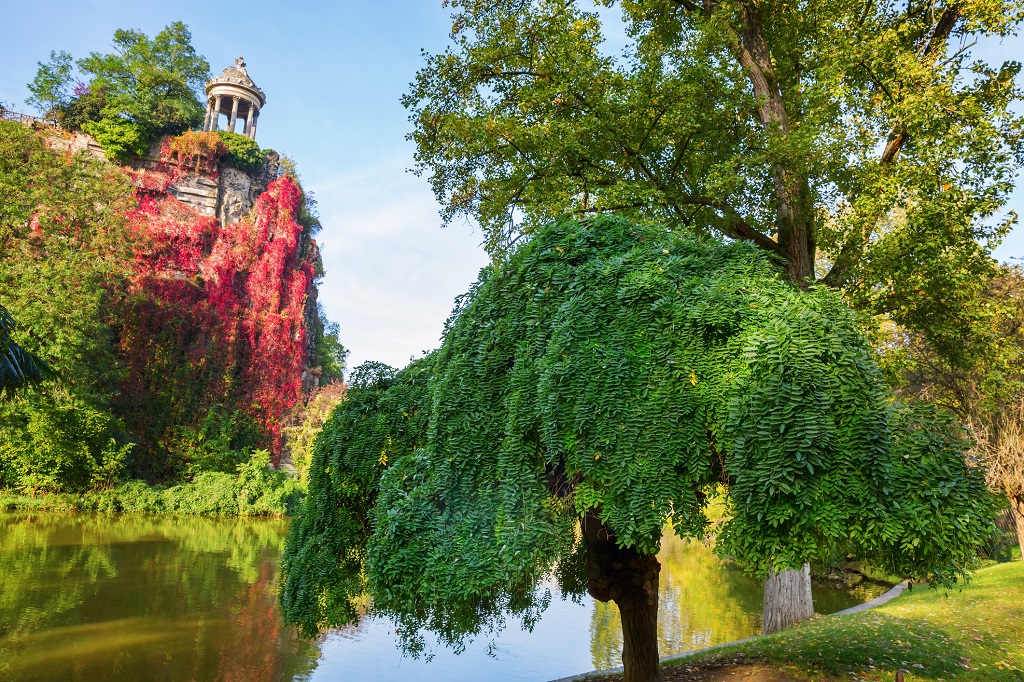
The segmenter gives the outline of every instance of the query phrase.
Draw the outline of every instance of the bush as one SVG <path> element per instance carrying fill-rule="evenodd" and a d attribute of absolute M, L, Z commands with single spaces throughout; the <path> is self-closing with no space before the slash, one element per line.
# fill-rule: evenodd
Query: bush
<path fill-rule="evenodd" d="M 213 471 L 233 474 L 249 459 L 253 449 L 261 439 L 259 427 L 251 417 L 240 410 L 228 414 L 222 405 L 213 405 L 198 429 L 188 426 L 178 427 L 166 445 L 175 468 L 191 479 L 203 472 Z"/>
<path fill-rule="evenodd" d="M 294 514 L 304 493 L 304 487 L 298 480 L 284 472 L 271 469 L 269 451 L 257 449 L 235 474 L 220 472 L 202 472 L 191 482 L 169 487 L 151 486 L 140 480 L 130 481 L 109 489 L 88 491 L 80 494 L 50 494 L 34 497 L 0 492 L 0 511 L 23 509 L 46 511 L 80 511 L 198 515 L 281 516 Z"/>
<path fill-rule="evenodd" d="M 78 492 L 88 489 L 92 483 L 117 480 L 126 457 L 132 446 L 119 447 L 112 436 L 114 424 L 109 413 L 97 409 L 86 401 L 61 393 L 34 397 L 31 402 L 21 399 L 7 406 L 0 412 L 6 423 L 0 434 L 0 483 L 15 487 L 28 494 L 40 492 Z"/>
<path fill-rule="evenodd" d="M 95 138 L 109 158 L 120 163 L 125 163 L 132 158 L 140 157 L 144 155 L 148 149 L 150 134 L 139 123 L 121 118 L 115 117 L 86 122 L 82 127 L 83 131 Z"/>
<path fill-rule="evenodd" d="M 243 135 L 229 131 L 220 130 L 217 134 L 227 150 L 224 159 L 227 164 L 244 171 L 253 172 L 258 171 L 266 161 L 266 156 L 255 141 Z"/>

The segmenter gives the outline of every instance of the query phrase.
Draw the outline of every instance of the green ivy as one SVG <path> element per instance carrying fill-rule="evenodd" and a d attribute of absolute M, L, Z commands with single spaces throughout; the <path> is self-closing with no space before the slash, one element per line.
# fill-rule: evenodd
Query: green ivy
<path fill-rule="evenodd" d="M 600 217 L 583 223 L 566 221 L 541 229 L 507 261 L 487 268 L 450 317 L 441 348 L 400 372 L 377 366 L 358 368 L 348 397 L 331 416 L 317 443 L 310 475 L 309 498 L 289 537 L 284 565 L 283 614 L 308 632 L 357 620 L 356 599 L 368 590 L 374 612 L 397 620 L 406 650 L 422 651 L 421 629 L 434 631 L 442 642 L 459 647 L 467 635 L 500 629 L 509 613 L 531 626 L 551 597 L 536 586 L 555 574 L 564 593 L 579 593 L 586 573 L 575 523 L 593 510 L 624 545 L 654 554 L 667 522 L 682 536 L 699 537 L 708 531 L 707 490 L 722 482 L 730 512 L 716 547 L 755 574 L 791 568 L 848 549 L 902 574 L 949 583 L 965 575 L 992 522 L 992 502 L 979 471 L 965 465 L 967 442 L 959 427 L 929 407 L 895 408 L 849 308 L 828 289 L 801 292 L 787 282 L 766 255 L 749 244 L 677 236 L 658 226 Z"/>
<path fill-rule="evenodd" d="M 250 172 L 256 172 L 262 168 L 266 160 L 266 155 L 255 141 L 243 135 L 229 131 L 221 130 L 216 133 L 227 149 L 224 159 L 225 163 L 238 169 Z"/>

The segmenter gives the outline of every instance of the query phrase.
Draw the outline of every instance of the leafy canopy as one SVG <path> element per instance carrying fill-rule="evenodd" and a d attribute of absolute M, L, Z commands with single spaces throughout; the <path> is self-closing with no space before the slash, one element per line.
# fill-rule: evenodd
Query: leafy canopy
<path fill-rule="evenodd" d="M 977 36 L 1014 36 L 1022 13 L 1022 3 L 991 0 L 970 3 L 820 0 L 800 3 L 740 0 L 601 0 L 595 3 L 620 10 L 628 47 L 615 57 L 602 44 L 612 12 L 588 11 L 585 1 L 453 0 L 452 44 L 441 54 L 428 55 L 404 101 L 412 121 L 418 172 L 428 175 L 446 223 L 465 215 L 483 226 L 488 252 L 497 256 L 556 217 L 611 213 L 695 233 L 709 232 L 752 242 L 784 262 L 794 283 L 820 281 L 841 289 L 858 308 L 889 314 L 899 323 L 924 331 L 941 352 L 956 356 L 958 333 L 971 311 L 966 304 L 995 273 L 990 251 L 1017 218 L 1012 212 L 1001 214 L 1024 154 L 1018 62 L 985 63 L 971 49 Z"/>
<path fill-rule="evenodd" d="M 93 470 L 119 449 L 110 447 L 110 439 L 118 433 L 118 424 L 109 407 L 120 375 L 109 318 L 112 306 L 127 290 L 132 264 L 132 240 L 125 224 L 125 215 L 134 205 L 129 180 L 107 164 L 85 154 L 69 156 L 53 152 L 29 127 L 0 121 L 0 239 L 0 306 L 18 312 L 19 340 L 25 350 L 41 357 L 62 378 L 31 399 L 19 397 L 0 406 L 0 485 L 21 485 L 32 489 L 71 490 L 88 485 Z"/>
<path fill-rule="evenodd" d="M 30 89 L 33 94 L 28 103 L 49 110 L 55 110 L 58 118 L 75 125 L 96 138 L 108 154 L 120 161 L 144 154 L 152 140 L 163 134 L 177 134 L 202 124 L 204 108 L 197 94 L 209 76 L 209 64 L 192 46 L 190 32 L 183 22 L 172 22 L 151 39 L 139 30 L 115 30 L 112 53 L 94 52 L 76 62 L 79 72 L 91 78 L 89 84 L 80 84 L 69 100 L 67 91 L 71 78 L 71 57 L 65 52 L 51 53 L 51 63 L 41 65 Z"/>
<path fill-rule="evenodd" d="M 450 318 L 441 348 L 399 372 L 377 365 L 356 369 L 352 386 L 316 443 L 310 474 L 310 496 L 288 539 L 282 597 L 285 616 L 308 632 L 356 619 L 356 598 L 368 590 L 374 611 L 397 619 L 409 650 L 419 651 L 421 627 L 458 646 L 466 634 L 500 627 L 507 612 L 532 623 L 551 596 L 535 587 L 553 572 L 566 593 L 579 593 L 586 579 L 576 521 L 590 511 L 612 530 L 621 546 L 654 554 L 666 522 L 684 537 L 706 533 L 706 487 L 724 482 L 730 511 L 717 546 L 756 574 L 798 567 L 808 561 L 851 550 L 896 573 L 953 580 L 964 574 L 991 520 L 991 505 L 981 473 L 964 465 L 964 434 L 945 417 L 928 408 L 894 409 L 850 308 L 826 288 L 800 292 L 751 244 L 698 239 L 661 228 L 602 218 L 545 226 L 506 262 L 486 269 Z"/>

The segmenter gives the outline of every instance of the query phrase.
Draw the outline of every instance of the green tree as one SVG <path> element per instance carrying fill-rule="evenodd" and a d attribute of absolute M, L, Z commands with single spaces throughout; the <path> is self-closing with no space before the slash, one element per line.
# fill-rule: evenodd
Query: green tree
<path fill-rule="evenodd" d="M 616 602 L 622 618 L 624 675 L 628 681 L 661 679 L 657 647 L 658 551 L 666 522 L 682 537 L 702 537 L 708 530 L 708 487 L 724 482 L 730 509 L 715 546 L 758 576 L 796 569 L 810 561 L 847 551 L 897 574 L 948 584 L 964 577 L 992 525 L 993 505 L 981 471 L 966 466 L 967 438 L 949 418 L 927 406 L 894 408 L 851 310 L 826 287 L 799 292 L 754 245 L 680 236 L 663 228 L 607 218 L 578 223 L 562 222 L 539 231 L 508 260 L 486 270 L 449 319 L 441 349 L 397 373 L 378 367 L 356 369 L 350 390 L 316 443 L 307 504 L 295 522 L 286 549 L 282 598 L 285 616 L 308 633 L 357 618 L 355 599 L 368 590 L 374 612 L 396 619 L 407 650 L 420 650 L 422 628 L 458 647 L 466 636 L 500 628 L 509 613 L 532 625 L 551 597 L 536 586 L 553 574 L 569 595 L 586 589 L 596 600 Z"/>
<path fill-rule="evenodd" d="M 418 172 L 428 174 L 445 222 L 465 215 L 482 225 L 487 250 L 496 257 L 554 217 L 612 213 L 686 232 L 709 232 L 755 244 L 785 265 L 789 280 L 805 288 L 817 282 L 840 290 L 857 309 L 882 315 L 917 333 L 953 365 L 963 365 L 961 336 L 975 321 L 975 301 L 997 273 L 990 251 L 1017 218 L 996 216 L 1012 189 L 1017 166 L 1024 161 L 1024 124 L 1012 106 L 1021 99 L 1018 62 L 989 65 L 972 54 L 974 36 L 1014 36 L 1023 10 L 1020 2 L 856 3 L 819 0 L 801 4 L 739 0 L 596 0 L 596 4 L 621 8 L 629 46 L 618 59 L 602 51 L 602 18 L 582 1 L 453 0 L 452 45 L 441 54 L 429 55 L 404 100 L 412 121 Z M 798 612 L 812 613 L 809 589 Z"/>
<path fill-rule="evenodd" d="M 38 62 L 39 69 L 33 82 L 28 85 L 31 96 L 27 99 L 26 103 L 37 108 L 48 118 L 56 118 L 59 110 L 62 106 L 67 104 L 72 70 L 72 59 L 70 54 L 64 51 L 51 51 L 49 63 Z"/>
<path fill-rule="evenodd" d="M 879 325 L 875 344 L 880 350 L 880 363 L 899 396 L 934 401 L 971 426 L 978 443 L 978 453 L 986 463 L 991 488 L 1007 496 L 1022 552 L 1024 548 L 1024 272 L 1020 266 L 1000 266 L 999 275 L 970 305 L 976 312 L 973 322 L 961 337 L 961 363 L 953 363 L 933 350 L 921 334 L 890 323 Z"/>
<path fill-rule="evenodd" d="M 35 79 L 29 87 L 33 94 L 32 102 L 48 111 L 55 109 L 58 117 L 94 136 L 109 155 L 120 161 L 144 154 L 152 140 L 163 134 L 177 134 L 201 125 L 205 109 L 197 94 L 209 76 L 209 64 L 192 46 L 190 32 L 183 22 L 172 22 L 151 39 L 140 31 L 120 29 L 115 32 L 113 42 L 114 51 L 106 54 L 95 52 L 75 63 L 80 71 L 91 78 L 90 82 L 77 90 L 74 98 L 66 100 L 72 60 L 66 52 L 51 53 L 52 63 L 40 66 Z"/>
<path fill-rule="evenodd" d="M 929 342 L 954 355 L 963 305 L 994 273 L 989 252 L 1017 217 L 995 218 L 1009 194 L 1022 153 L 1022 119 L 1011 106 L 1020 100 L 1017 62 L 988 65 L 971 52 L 975 36 L 1014 36 L 1022 11 L 1020 2 L 856 3 L 819 0 L 801 4 L 739 0 L 599 0 L 597 4 L 621 6 L 629 45 L 619 59 L 603 53 L 601 16 L 575 1 L 453 0 L 452 46 L 443 53 L 429 56 L 405 98 L 417 147 L 417 171 L 428 174 L 446 222 L 465 215 L 481 223 L 489 252 L 496 254 L 555 216 L 612 213 L 753 242 L 784 263 L 790 279 L 804 287 L 816 281 L 842 289 L 858 307 L 891 313 L 897 322 L 927 332 Z"/>
<path fill-rule="evenodd" d="M 30 489 L 73 489 L 89 485 L 92 469 L 102 464 L 118 426 L 108 406 L 120 371 L 107 318 L 113 301 L 127 289 L 126 282 L 132 267 L 132 243 L 125 227 L 125 213 L 135 206 L 129 180 L 109 165 L 86 154 L 67 157 L 46 147 L 43 138 L 21 124 L 0 122 L 0 237 L 0 306 L 19 312 L 19 341 L 25 350 L 39 356 L 60 375 L 61 381 L 47 386 L 41 395 L 30 400 L 19 396 L 0 405 L 0 485 L 21 485 Z"/>

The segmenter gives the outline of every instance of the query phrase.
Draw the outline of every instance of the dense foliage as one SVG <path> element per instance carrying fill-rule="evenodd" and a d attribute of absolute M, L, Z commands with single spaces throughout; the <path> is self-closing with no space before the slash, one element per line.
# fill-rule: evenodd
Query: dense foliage
<path fill-rule="evenodd" d="M 90 80 L 86 83 L 79 83 L 71 94 L 67 91 L 72 77 L 71 56 L 65 52 L 51 53 L 51 62 L 41 65 L 36 77 L 29 87 L 32 94 L 29 102 L 53 116 L 68 130 L 80 129 L 95 137 L 110 157 L 120 161 L 143 155 L 155 139 L 164 134 L 177 134 L 201 125 L 205 109 L 197 95 L 209 75 L 209 63 L 193 49 L 187 25 L 174 21 L 151 39 L 140 31 L 118 29 L 113 38 L 114 52 L 104 54 L 95 52 L 76 62 L 79 71 Z"/>
<path fill-rule="evenodd" d="M 266 161 L 266 156 L 257 143 L 252 139 L 234 132 L 222 130 L 215 132 L 225 146 L 225 161 L 230 165 L 245 171 L 254 172 L 260 170 Z"/>
<path fill-rule="evenodd" d="M 128 369 L 117 403 L 131 429 L 143 435 L 149 453 L 147 477 L 163 478 L 193 464 L 197 445 L 219 439 L 244 458 L 247 449 L 268 444 L 276 460 L 280 453 L 282 420 L 300 397 L 307 355 L 306 302 L 313 283 L 313 265 L 303 252 L 304 228 L 296 222 L 302 193 L 286 175 L 273 181 L 255 203 L 252 221 L 220 226 L 215 218 L 201 215 L 157 188 L 142 198 L 130 221 L 148 247 L 137 255 L 132 295 L 120 313 L 119 347 Z M 238 462 L 228 458 L 216 469 L 231 470 Z M 221 412 L 212 427 L 206 427 L 212 410 Z M 160 182 L 151 172 L 143 180 Z M 187 155 L 178 162 L 192 163 Z M 174 163 L 167 172 L 173 177 Z"/>
<path fill-rule="evenodd" d="M 454 0 L 451 47 L 427 59 L 405 99 L 417 148 L 417 171 L 428 174 L 446 222 L 465 215 L 481 223 L 489 252 L 497 255 L 556 216 L 610 213 L 659 222 L 685 232 L 712 232 L 752 242 L 784 262 L 793 282 L 817 281 L 842 289 L 855 308 L 891 315 L 897 323 L 922 332 L 937 351 L 957 360 L 959 335 L 975 311 L 968 304 L 996 273 L 989 254 L 1016 218 L 1002 213 L 1024 154 L 1017 62 L 988 63 L 973 49 L 975 36 L 1012 38 L 1023 12 L 1020 1 L 856 3 L 826 0 L 797 3 L 738 0 L 595 0 L 609 8 L 600 15 L 582 1 Z M 627 45 L 620 56 L 601 43 L 619 32 L 619 10 Z"/>
<path fill-rule="evenodd" d="M 4 427 L 0 438 L 0 486 L 26 493 L 111 491 L 131 477 L 164 483 L 195 481 L 218 472 L 231 479 L 260 449 L 270 452 L 275 465 L 281 453 L 282 429 L 305 389 L 339 376 L 345 353 L 330 322 L 315 313 L 315 275 L 322 270 L 310 230 L 297 220 L 316 221 L 300 190 L 288 175 L 272 181 L 244 222 L 224 226 L 171 197 L 167 187 L 200 174 L 215 177 L 226 147 L 217 134 L 189 132 L 165 141 L 157 168 L 126 172 L 89 155 L 58 151 L 68 143 L 58 132 L 44 136 L 16 123 L 0 124 L 0 190 L 6 198 L 0 210 L 0 305 L 19 312 L 18 344 L 53 367 L 59 378 L 39 393 L 0 404 Z M 5 354 L 16 347 L 6 344 L 9 325 L 4 317 Z"/>
<path fill-rule="evenodd" d="M 321 387 L 316 387 L 310 395 L 306 396 L 304 402 L 293 411 L 292 420 L 293 424 L 283 429 L 285 440 L 285 453 L 294 468 L 299 479 L 304 483 L 308 482 L 310 468 L 313 456 L 316 439 L 336 406 L 345 398 L 347 385 L 340 381 L 333 381 Z"/>
<path fill-rule="evenodd" d="M 593 578 L 584 567 L 585 542 L 576 529 L 581 517 L 601 522 L 619 545 L 647 556 L 657 551 L 666 522 L 681 536 L 699 537 L 707 531 L 707 487 L 724 482 L 730 511 L 716 547 L 756 574 L 792 568 L 839 551 L 851 551 L 895 573 L 951 583 L 965 575 L 991 523 L 992 505 L 981 472 L 965 465 L 966 438 L 961 429 L 931 407 L 893 408 L 867 342 L 857 331 L 851 309 L 824 287 L 802 292 L 791 286 L 756 246 L 683 236 L 663 228 L 601 217 L 584 223 L 562 222 L 538 230 L 508 261 L 488 268 L 455 309 L 440 349 L 399 372 L 373 365 L 356 369 L 348 395 L 316 441 L 308 499 L 287 541 L 282 596 L 285 616 L 309 633 L 356 619 L 355 598 L 368 589 L 374 611 L 397 619 L 407 648 L 418 651 L 422 627 L 457 645 L 469 633 L 500 627 L 507 612 L 532 622 L 551 596 L 535 586 L 554 573 L 564 593 L 579 593 Z"/>
<path fill-rule="evenodd" d="M 61 377 L 38 395 L 22 396 L 0 406 L 0 486 L 20 486 L 26 489 L 74 490 L 89 486 L 93 473 L 121 450 L 128 440 L 110 406 L 121 375 L 113 335 L 106 321 L 108 313 L 126 287 L 131 273 L 133 253 L 124 215 L 134 206 L 129 180 L 115 169 L 86 155 L 67 155 L 49 150 L 42 139 L 20 124 L 0 122 L 0 279 L 0 305 L 18 312 L 19 344 L 49 364 Z"/>
<path fill-rule="evenodd" d="M 0 400 L 13 397 L 18 390 L 31 386 L 37 386 L 46 378 L 52 375 L 52 371 L 42 359 L 20 347 L 11 337 L 17 323 L 7 309 L 0 305 Z"/>
<path fill-rule="evenodd" d="M 976 312 L 974 322 L 960 338 L 962 362 L 955 364 L 935 352 L 920 334 L 894 325 L 881 325 L 876 345 L 881 349 L 881 364 L 899 395 L 934 401 L 950 410 L 973 429 L 979 456 L 986 462 L 989 482 L 994 490 L 1006 496 L 1011 510 L 1008 526 L 1009 536 L 1016 524 L 1016 538 L 997 539 L 998 543 L 1016 542 L 1024 550 L 1024 271 L 1018 266 L 1002 266 L 998 277 L 969 304 Z"/>

